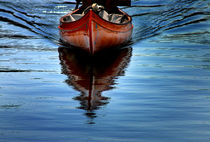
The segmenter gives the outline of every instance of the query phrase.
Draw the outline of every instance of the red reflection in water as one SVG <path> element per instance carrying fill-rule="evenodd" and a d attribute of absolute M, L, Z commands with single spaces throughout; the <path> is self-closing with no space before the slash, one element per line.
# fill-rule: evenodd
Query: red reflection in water
<path fill-rule="evenodd" d="M 60 46 L 59 50 L 59 55 L 62 67 L 62 73 L 68 76 L 66 83 L 72 86 L 77 90 L 81 92 L 80 96 L 75 97 L 74 100 L 79 100 L 81 105 L 79 108 L 82 109 L 87 110 L 87 116 L 94 117 L 95 115 L 93 111 L 108 103 L 108 97 L 102 96 L 102 92 L 113 88 L 115 84 L 115 79 L 119 76 L 124 76 L 124 71 L 130 61 L 132 49 L 130 48 L 124 48 L 106 51 L 97 54 L 92 56 L 82 51 L 76 50 L 71 48 L 61 47 Z"/>

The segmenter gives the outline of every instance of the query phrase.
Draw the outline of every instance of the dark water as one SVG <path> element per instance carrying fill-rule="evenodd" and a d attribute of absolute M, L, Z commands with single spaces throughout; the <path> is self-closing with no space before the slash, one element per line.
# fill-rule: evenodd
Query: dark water
<path fill-rule="evenodd" d="M 0 128 L 0 142 L 119 142 L 209 142 L 210 138 L 210 0 L 132 0 L 132 7 L 122 7 L 126 12 L 133 16 L 134 31 L 132 45 L 92 57 L 80 52 L 63 47 L 59 44 L 58 23 L 60 17 L 74 8 L 73 1 L 55 0 L 0 0 Z"/>

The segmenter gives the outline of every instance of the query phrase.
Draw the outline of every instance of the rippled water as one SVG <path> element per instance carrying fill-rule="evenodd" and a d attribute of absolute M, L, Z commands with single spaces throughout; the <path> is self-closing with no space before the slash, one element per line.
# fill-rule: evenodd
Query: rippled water
<path fill-rule="evenodd" d="M 132 7 L 123 7 L 121 8 L 133 17 L 134 31 L 131 45 L 92 57 L 81 52 L 61 46 L 59 42 L 58 26 L 60 17 L 74 8 L 73 1 L 57 0 L 0 0 L 0 128 L 0 142 L 102 142 L 208 142 L 210 138 L 210 2 L 206 0 L 132 0 Z"/>

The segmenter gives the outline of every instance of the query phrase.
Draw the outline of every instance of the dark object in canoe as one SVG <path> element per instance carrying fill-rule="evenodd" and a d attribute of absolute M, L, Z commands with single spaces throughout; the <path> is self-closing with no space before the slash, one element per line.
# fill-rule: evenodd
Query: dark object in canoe
<path fill-rule="evenodd" d="M 78 2 L 82 1 L 84 6 L 84 4 L 91 5 L 93 3 L 103 4 L 102 5 L 108 4 L 116 6 L 131 6 L 131 0 L 75 0 Z"/>
<path fill-rule="evenodd" d="M 93 4 L 94 3 L 96 3 L 100 5 L 103 5 L 105 8 L 110 9 L 117 6 L 131 6 L 131 0 L 76 0 L 77 2 L 76 10 L 78 7 L 80 2 L 82 1 L 82 5 L 85 7 L 87 7 Z"/>
<path fill-rule="evenodd" d="M 115 0 L 113 1 L 114 5 L 119 6 L 131 6 L 131 0 Z"/>

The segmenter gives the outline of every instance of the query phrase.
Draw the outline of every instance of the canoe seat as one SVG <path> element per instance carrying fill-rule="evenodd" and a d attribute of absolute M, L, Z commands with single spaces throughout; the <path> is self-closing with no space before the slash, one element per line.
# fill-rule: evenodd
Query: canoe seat
<path fill-rule="evenodd" d="M 109 15 L 105 10 L 101 10 L 98 14 L 99 16 L 105 20 L 109 21 Z"/>
<path fill-rule="evenodd" d="M 105 10 L 101 10 L 98 15 L 105 20 L 106 20 L 110 22 L 119 24 L 124 23 L 127 21 L 126 15 L 125 17 L 123 14 L 108 14 Z"/>
<path fill-rule="evenodd" d="M 73 15 L 69 15 L 63 18 L 64 22 L 72 22 L 78 20 L 84 16 L 85 15 L 79 14 L 71 14 Z"/>
<path fill-rule="evenodd" d="M 125 16 L 121 14 L 110 14 L 109 17 L 109 21 L 114 23 L 118 23 L 118 24 L 126 22 Z"/>

